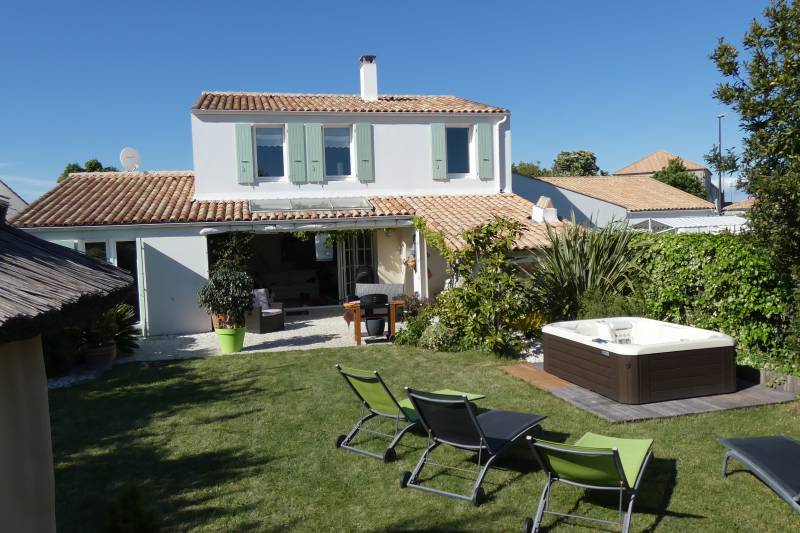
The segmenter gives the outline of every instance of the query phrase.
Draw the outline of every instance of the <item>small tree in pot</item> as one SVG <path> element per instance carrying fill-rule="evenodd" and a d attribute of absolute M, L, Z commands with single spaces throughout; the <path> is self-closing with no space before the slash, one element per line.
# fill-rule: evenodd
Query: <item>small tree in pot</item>
<path fill-rule="evenodd" d="M 212 321 L 219 339 L 222 353 L 240 352 L 243 346 L 245 331 L 245 317 L 252 308 L 253 304 L 253 280 L 246 272 L 227 270 L 216 270 L 211 274 L 208 283 L 198 292 L 198 302 L 212 317 Z"/>

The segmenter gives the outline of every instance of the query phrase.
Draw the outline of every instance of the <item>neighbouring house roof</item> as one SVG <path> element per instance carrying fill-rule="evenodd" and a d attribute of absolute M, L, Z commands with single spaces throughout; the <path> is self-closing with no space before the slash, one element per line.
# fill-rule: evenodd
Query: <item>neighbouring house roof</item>
<path fill-rule="evenodd" d="M 358 95 L 303 94 L 256 93 L 248 92 L 203 92 L 192 108 L 194 110 L 279 112 L 337 112 L 342 113 L 357 112 L 408 113 L 507 113 L 506 109 L 492 106 L 449 95 L 380 95 L 377 101 L 365 101 Z"/>
<path fill-rule="evenodd" d="M 516 195 L 505 193 L 481 195 L 380 196 L 368 197 L 373 209 L 286 211 L 251 211 L 248 200 L 211 201 L 194 199 L 194 174 L 189 171 L 163 171 L 159 172 L 124 172 L 74 173 L 31 205 L 13 221 L 21 228 L 179 223 L 262 222 L 294 220 L 314 220 L 377 217 L 422 217 L 431 229 L 442 233 L 449 246 L 456 248 L 462 245 L 461 235 L 465 230 L 491 220 L 497 215 L 521 221 L 524 226 L 517 248 L 530 248 L 546 245 L 546 225 L 530 221 L 532 203 Z"/>
<path fill-rule="evenodd" d="M 654 179 L 648 176 L 581 176 L 579 177 L 549 177 L 531 178 L 547 182 L 558 187 L 621 206 L 632 212 L 637 211 L 684 210 L 701 209 L 713 209 L 714 205 L 708 201 Z"/>
<path fill-rule="evenodd" d="M 614 172 L 613 175 L 626 175 L 651 174 L 663 169 L 668 165 L 669 161 L 676 158 L 681 159 L 686 169 L 691 171 L 702 170 L 708 170 L 705 165 L 682 158 L 663 150 L 656 150 L 641 159 Z"/>
<path fill-rule="evenodd" d="M 753 206 L 755 202 L 755 198 L 750 197 L 743 200 L 729 204 L 723 208 L 723 211 L 743 211 L 750 210 Z"/>
<path fill-rule="evenodd" d="M 23 198 L 1 179 L 0 180 L 0 196 L 4 196 L 9 199 L 8 218 L 11 219 L 24 209 L 28 204 Z"/>
<path fill-rule="evenodd" d="M 722 231 L 727 231 L 738 232 L 744 230 L 747 225 L 747 220 L 740 216 L 726 216 L 663 217 L 641 218 L 630 218 L 628 227 L 643 229 L 650 227 L 656 232 L 667 231 L 674 231 L 679 233 L 692 232 L 705 232 L 716 233 Z"/>
<path fill-rule="evenodd" d="M 0 343 L 24 339 L 46 332 L 62 328 L 90 317 L 106 303 L 111 303 L 132 285 L 133 280 L 130 274 L 109 264 L 56 244 L 48 242 L 0 221 L 0 318 Z"/>

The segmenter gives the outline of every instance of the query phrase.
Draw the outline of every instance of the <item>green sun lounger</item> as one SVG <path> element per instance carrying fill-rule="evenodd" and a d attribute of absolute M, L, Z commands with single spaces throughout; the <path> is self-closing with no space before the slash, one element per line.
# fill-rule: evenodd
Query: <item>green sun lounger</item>
<path fill-rule="evenodd" d="M 395 448 L 404 435 L 418 424 L 419 418 L 409 398 L 398 401 L 388 388 L 378 372 L 343 367 L 337 363 L 336 368 L 349 387 L 359 400 L 361 412 L 361 416 L 347 435 L 339 435 L 336 439 L 336 448 L 342 448 L 387 462 L 393 461 L 396 457 Z M 389 438 L 390 442 L 383 455 L 352 445 L 358 434 L 362 432 Z M 391 419 L 394 423 L 394 433 L 390 434 L 365 427 L 365 423 L 374 418 Z M 453 394 L 467 397 L 471 401 L 482 399 L 483 395 L 468 393 L 446 389 L 436 391 L 442 394 Z"/>
<path fill-rule="evenodd" d="M 647 466 L 652 457 L 652 439 L 625 439 L 604 436 L 592 433 L 586 433 L 572 445 L 556 443 L 528 438 L 534 455 L 542 468 L 548 475 L 548 479 L 541 495 L 535 518 L 528 518 L 523 522 L 522 531 L 526 533 L 539 530 L 544 514 L 577 518 L 594 522 L 621 526 L 623 533 L 629 532 L 635 498 Z M 598 519 L 575 514 L 561 513 L 548 510 L 549 500 L 553 485 L 559 482 L 587 489 L 619 492 L 619 522 Z M 623 513 L 623 496 L 628 493 L 627 511 Z"/>

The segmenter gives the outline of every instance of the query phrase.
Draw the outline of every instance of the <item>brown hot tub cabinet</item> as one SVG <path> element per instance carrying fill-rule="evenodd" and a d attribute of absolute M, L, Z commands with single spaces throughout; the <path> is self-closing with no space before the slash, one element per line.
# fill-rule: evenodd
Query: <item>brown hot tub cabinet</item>
<path fill-rule="evenodd" d="M 680 340 L 670 346 L 663 346 L 664 351 L 642 350 L 649 353 L 630 354 L 636 349 L 630 343 L 618 344 L 612 340 L 604 343 L 596 337 L 583 342 L 567 338 L 553 333 L 554 329 L 546 327 L 543 333 L 544 353 L 544 371 L 619 402 L 627 404 L 639 404 L 716 394 L 732 393 L 736 390 L 735 346 L 731 338 L 717 333 L 730 340 L 729 346 L 713 346 L 714 342 L 688 342 L 692 347 L 685 349 L 674 349 L 680 347 Z M 615 353 L 615 347 L 629 353 Z"/>

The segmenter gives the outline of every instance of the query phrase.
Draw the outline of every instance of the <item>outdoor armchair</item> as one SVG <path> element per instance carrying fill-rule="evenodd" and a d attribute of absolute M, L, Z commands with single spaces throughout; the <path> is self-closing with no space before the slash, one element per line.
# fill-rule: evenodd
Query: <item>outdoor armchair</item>
<path fill-rule="evenodd" d="M 789 504 L 795 511 L 800 512 L 800 441 L 786 436 L 766 436 L 762 437 L 720 439 L 720 443 L 727 448 L 722 465 L 722 477 L 728 476 L 727 467 L 729 459 L 733 458 L 748 467 L 752 473 L 767 485 Z"/>
<path fill-rule="evenodd" d="M 533 453 L 540 466 L 547 473 L 548 478 L 540 498 L 535 519 L 528 518 L 524 520 L 522 528 L 523 533 L 538 531 L 544 514 L 577 518 L 594 522 L 621 526 L 623 533 L 629 532 L 635 498 L 647 466 L 652 457 L 653 439 L 626 439 L 609 437 L 587 432 L 573 445 L 549 442 L 528 437 Z M 587 489 L 619 492 L 619 514 L 620 518 L 618 522 L 565 513 L 561 513 L 548 510 L 549 500 L 555 482 L 559 482 Z M 623 512 L 623 496 L 628 493 L 627 511 Z"/>
<path fill-rule="evenodd" d="M 406 388 L 407 394 L 429 438 L 429 443 L 412 472 L 404 472 L 400 483 L 402 488 L 412 488 L 446 496 L 470 501 L 477 506 L 483 501 L 485 494 L 481 486 L 489 469 L 497 459 L 509 451 L 514 443 L 529 433 L 547 417 L 541 415 L 495 410 L 478 413 L 468 397 L 456 395 L 445 395 Z M 421 485 L 418 480 L 423 467 L 428 464 L 477 474 L 469 496 Z M 441 444 L 477 453 L 477 471 L 438 464 L 429 460 L 430 454 Z"/>

